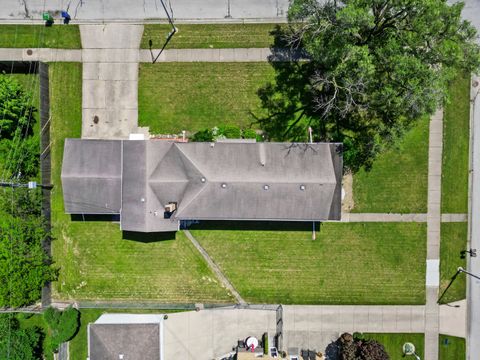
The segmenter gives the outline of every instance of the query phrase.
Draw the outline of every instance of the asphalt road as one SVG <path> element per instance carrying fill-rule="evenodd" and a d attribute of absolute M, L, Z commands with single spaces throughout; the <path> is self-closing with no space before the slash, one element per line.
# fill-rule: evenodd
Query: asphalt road
<path fill-rule="evenodd" d="M 471 243 L 470 248 L 480 249 L 480 96 L 478 95 L 480 90 L 480 85 L 472 88 L 473 109 L 472 150 L 471 148 L 472 155 L 471 164 L 472 168 L 471 179 L 472 188 L 471 189 Z M 480 359 L 480 280 L 468 276 L 468 282 L 467 298 L 468 304 L 467 355 L 467 359 L 476 360 Z M 470 272 L 480 276 L 480 258 L 475 257 L 469 259 L 467 267 Z"/>
<path fill-rule="evenodd" d="M 45 11 L 58 11 L 67 10 L 73 19 L 80 20 L 116 21 L 127 20 L 162 19 L 166 18 L 162 5 L 161 0 L 141 0 L 134 1 L 128 0 L 69 0 L 1 0 L 0 19 L 11 20 L 24 19 L 28 17 L 35 19 L 41 19 L 41 14 Z M 230 19 L 268 19 L 272 21 L 284 18 L 288 7 L 288 0 L 198 0 L 194 1 L 188 0 L 164 0 L 166 6 L 171 8 L 176 19 L 204 20 L 208 19 L 225 21 Z"/>

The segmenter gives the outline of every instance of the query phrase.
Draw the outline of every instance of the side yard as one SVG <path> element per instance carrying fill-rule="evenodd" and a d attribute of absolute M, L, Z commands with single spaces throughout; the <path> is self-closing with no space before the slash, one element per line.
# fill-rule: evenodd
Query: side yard
<path fill-rule="evenodd" d="M 353 193 L 355 206 L 352 212 L 393 213 L 425 213 L 427 208 L 428 162 L 428 149 L 429 119 L 426 117 L 419 120 L 418 124 L 409 131 L 401 141 L 390 149 L 380 155 L 375 161 L 370 171 L 361 170 L 353 176 Z"/>
<path fill-rule="evenodd" d="M 175 239 L 165 240 L 157 235 L 146 236 L 135 241 L 125 239 L 118 224 L 98 221 L 83 222 L 71 220 L 70 216 L 64 214 L 61 184 L 60 178 L 64 139 L 68 137 L 80 138 L 81 126 L 81 64 L 69 63 L 57 63 L 50 66 L 51 97 L 52 179 L 55 188 L 52 192 L 53 257 L 56 265 L 61 268 L 59 279 L 53 286 L 53 298 L 60 299 L 144 300 L 149 299 L 165 303 L 172 302 L 184 303 L 203 302 L 228 302 L 232 300 L 230 294 L 220 286 L 201 257 L 180 232 Z"/>
<path fill-rule="evenodd" d="M 426 225 L 417 223 L 344 223 L 340 224 L 323 223 L 316 240 L 312 241 L 310 231 L 306 231 L 228 230 L 202 230 L 202 223 L 191 231 L 232 283 L 246 301 L 256 303 L 313 304 L 423 304 L 425 300 Z M 216 228 L 214 223 L 207 228 Z"/>

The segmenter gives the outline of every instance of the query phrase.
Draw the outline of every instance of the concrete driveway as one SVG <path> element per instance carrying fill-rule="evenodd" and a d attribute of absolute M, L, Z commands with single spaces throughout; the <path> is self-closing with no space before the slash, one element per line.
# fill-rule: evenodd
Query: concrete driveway
<path fill-rule="evenodd" d="M 165 359 L 202 360 L 210 360 L 232 351 L 238 340 L 251 336 L 261 337 L 264 332 L 269 332 L 270 337 L 276 334 L 276 310 L 238 309 L 223 309 L 205 310 L 168 314 L 168 318 L 164 323 L 164 342 L 163 346 Z"/>

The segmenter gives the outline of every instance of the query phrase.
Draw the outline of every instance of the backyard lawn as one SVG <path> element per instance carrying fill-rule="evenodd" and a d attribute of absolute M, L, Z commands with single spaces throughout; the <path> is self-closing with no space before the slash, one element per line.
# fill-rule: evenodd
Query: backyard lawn
<path fill-rule="evenodd" d="M 71 221 L 70 216 L 64 214 L 60 176 L 64 137 L 80 137 L 81 127 L 81 64 L 57 63 L 50 66 L 52 162 L 52 179 L 54 186 L 52 193 L 53 258 L 56 266 L 60 267 L 59 280 L 53 285 L 53 297 L 57 299 L 143 300 L 149 299 L 165 303 L 172 302 L 184 303 L 203 302 L 227 302 L 232 300 L 230 294 L 219 284 L 199 254 L 181 232 L 176 239 L 166 240 L 157 235 L 148 235 L 137 241 L 124 239 L 118 224 L 100 221 Z"/>
<path fill-rule="evenodd" d="M 379 342 L 384 345 L 385 349 L 389 355 L 391 360 L 403 360 L 414 357 L 404 357 L 403 354 L 402 347 L 404 343 L 409 342 L 413 343 L 415 346 L 417 355 L 423 360 L 424 344 L 424 334 L 414 333 L 364 333 L 365 337 L 373 339 Z"/>
<path fill-rule="evenodd" d="M 440 271 L 440 276 L 441 280 L 439 293 L 440 295 L 449 283 L 452 277 L 460 266 L 466 269 L 466 260 L 460 258 L 460 252 L 466 249 L 467 237 L 467 223 L 441 223 Z M 466 295 L 466 275 L 462 273 L 457 278 L 447 292 L 442 300 L 443 303 L 446 303 L 458 300 L 465 299 Z"/>
<path fill-rule="evenodd" d="M 261 303 L 308 304 L 423 304 L 425 300 L 426 225 L 418 223 L 323 223 L 316 240 L 312 241 L 310 231 L 224 230 L 199 230 L 203 225 L 196 226 L 192 233 L 223 271 L 226 276 L 247 302 Z"/>
<path fill-rule="evenodd" d="M 466 350 L 465 339 L 463 338 L 448 336 L 444 335 L 440 335 L 439 344 L 439 360 L 462 360 L 466 359 Z"/>
<path fill-rule="evenodd" d="M 74 25 L 70 25 L 66 26 L 62 25 L 55 25 L 51 27 L 47 27 L 43 25 L 0 25 L 0 48 L 58 48 L 77 49 L 81 48 L 80 34 L 78 26 Z"/>
<path fill-rule="evenodd" d="M 260 101 L 257 95 L 257 90 L 267 82 L 273 79 L 274 71 L 268 63 L 159 63 L 155 64 L 141 64 L 139 78 L 139 126 L 150 126 L 150 132 L 158 134 L 178 133 L 184 130 L 192 132 L 222 124 L 233 124 L 242 127 L 249 127 L 254 120 L 249 111 L 260 112 Z"/>
<path fill-rule="evenodd" d="M 450 102 L 445 105 L 444 110 L 443 156 L 442 167 L 442 204 L 441 208 L 443 213 L 468 213 L 468 179 L 469 157 L 469 132 L 470 90 L 470 77 L 465 75 L 459 75 L 450 86 Z"/>
<path fill-rule="evenodd" d="M 176 25 L 178 32 L 173 36 L 166 49 L 199 48 L 266 48 L 271 46 L 273 42 L 273 37 L 271 33 L 279 24 L 181 24 Z M 143 39 L 142 37 L 141 48 L 150 48 L 149 41 L 152 40 L 152 48 L 161 48 L 164 44 L 166 38 L 171 30 L 171 26 L 164 24 L 146 24 L 144 28 Z"/>
<path fill-rule="evenodd" d="M 428 154 L 429 119 L 425 117 L 419 121 L 417 125 L 409 131 L 401 141 L 376 159 L 370 171 L 361 170 L 353 176 L 353 193 L 355 206 L 352 212 L 393 213 L 423 213 L 427 212 Z"/>

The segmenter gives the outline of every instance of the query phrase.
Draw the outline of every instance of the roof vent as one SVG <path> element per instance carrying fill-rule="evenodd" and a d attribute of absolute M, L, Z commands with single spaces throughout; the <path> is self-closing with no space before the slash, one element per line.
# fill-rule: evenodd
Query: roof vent
<path fill-rule="evenodd" d="M 227 187 L 226 183 L 222 183 L 221 186 L 221 187 L 225 189 Z"/>
<path fill-rule="evenodd" d="M 306 189 L 305 185 L 301 184 L 303 185 L 300 185 L 300 190 L 304 191 Z"/>
<path fill-rule="evenodd" d="M 124 359 L 124 354 L 119 354 L 119 358 L 120 360 Z"/>
<path fill-rule="evenodd" d="M 204 177 L 202 177 L 201 180 L 202 183 L 205 183 L 206 182 L 206 178 Z"/>
<path fill-rule="evenodd" d="M 211 141 L 210 146 L 212 149 L 215 145 L 215 143 L 213 142 L 212 143 Z"/>
<path fill-rule="evenodd" d="M 268 190 L 269 189 L 269 185 L 265 184 L 267 185 L 264 185 L 263 188 L 264 190 Z"/>
<path fill-rule="evenodd" d="M 145 202 L 145 198 L 142 197 L 140 200 L 141 202 Z"/>

